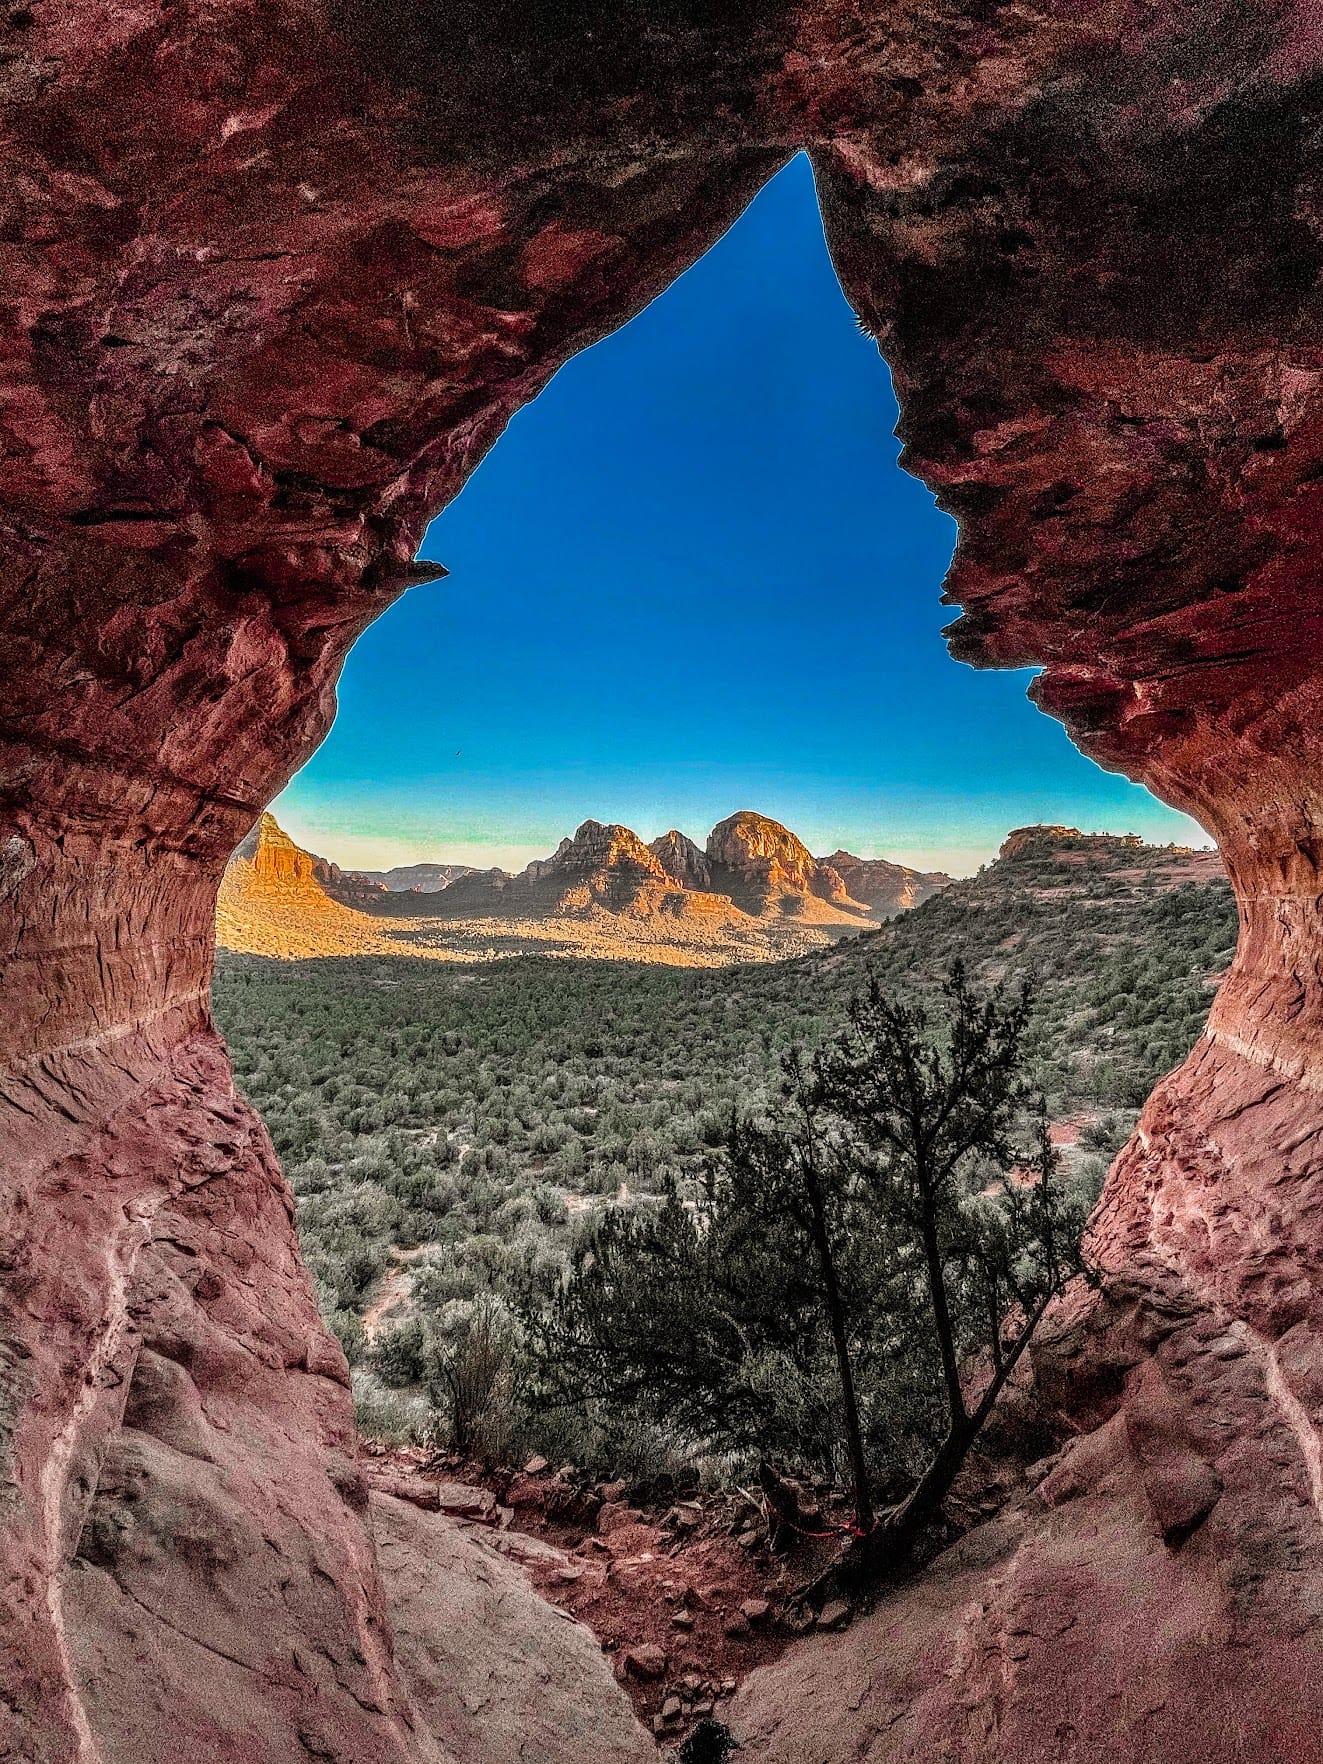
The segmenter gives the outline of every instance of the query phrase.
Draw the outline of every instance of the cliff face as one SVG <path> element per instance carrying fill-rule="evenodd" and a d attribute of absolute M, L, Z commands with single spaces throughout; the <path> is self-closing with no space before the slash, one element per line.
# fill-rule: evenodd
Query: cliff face
<path fill-rule="evenodd" d="M 233 854 L 222 875 L 216 902 L 216 928 L 222 945 L 245 952 L 280 957 L 389 953 L 393 946 L 354 908 L 372 905 L 386 893 L 384 886 L 342 876 L 338 865 L 299 847 L 269 813 L 264 813 Z"/>
<path fill-rule="evenodd" d="M 704 851 L 693 841 L 677 830 L 673 829 L 650 843 L 649 848 L 667 874 L 684 887 L 706 891 L 711 890 L 713 878 L 712 867 Z"/>
<path fill-rule="evenodd" d="M 660 882 L 664 888 L 671 879 L 637 834 L 615 822 L 605 827 L 600 820 L 586 820 L 569 840 L 562 840 L 546 862 L 529 864 L 524 874 L 530 882 L 549 882 L 558 891 L 568 894 L 586 893 L 608 905 L 624 905 L 648 882 Z"/>
<path fill-rule="evenodd" d="M 907 1606 L 924 1697 L 895 1729 L 882 1716 L 895 1666 L 856 1688 L 880 1756 L 984 1759 L 993 1740 L 1021 1760 L 1224 1756 L 1229 1732 L 1247 1763 L 1317 1754 L 1323 1525 L 1319 1486 L 1323 1289 L 1317 1229 L 1323 986 L 1318 537 L 1323 508 L 1323 346 L 1317 290 L 1322 40 L 1312 10 L 1289 0 L 1051 0 L 1029 9 L 953 0 L 734 5 L 562 9 L 543 27 L 498 10 L 389 0 L 296 0 L 280 9 L 90 1 L 10 10 L 3 65 L 5 350 L 0 365 L 0 1136 L 6 1163 L 0 1201 L 0 1568 L 7 1598 L 0 1661 L 5 1748 L 28 1763 L 185 1757 L 360 1760 L 439 1755 L 401 1677 L 352 1470 L 344 1368 L 318 1320 L 267 1136 L 235 1092 L 206 1007 L 215 896 L 226 858 L 330 724 L 339 662 L 366 622 L 433 571 L 412 564 L 423 529 L 565 357 L 627 318 L 700 253 L 790 150 L 809 147 L 842 280 L 895 370 L 908 463 L 962 520 L 948 588 L 956 653 L 984 665 L 1042 666 L 1035 695 L 1087 751 L 1196 815 L 1218 839 L 1242 905 L 1242 944 L 1197 1054 L 1159 1090 L 1113 1173 L 1093 1227 L 1110 1294 L 1062 1311 L 1040 1357 L 1041 1381 L 1080 1436 L 1071 1477 L 1044 1483 L 1013 1556 L 972 1552 L 958 1610 L 930 1579 Z M 760 1723 L 763 1756 L 799 1757 L 793 1738 Z"/>
<path fill-rule="evenodd" d="M 951 878 L 943 872 L 922 872 L 882 859 L 862 859 L 841 849 L 819 861 L 839 876 L 848 896 L 869 908 L 875 915 L 888 916 L 911 909 L 950 884 Z"/>
<path fill-rule="evenodd" d="M 253 884 L 260 888 L 303 887 L 315 881 L 329 880 L 336 867 L 300 848 L 269 813 L 264 812 L 254 827 L 237 847 L 229 867 L 237 874 L 244 865 Z"/>
<path fill-rule="evenodd" d="M 797 837 L 778 822 L 752 811 L 740 811 L 714 827 L 705 847 L 715 884 L 751 910 L 762 910 L 783 895 L 813 896 L 834 905 L 852 905 L 840 874 L 814 857 Z"/>

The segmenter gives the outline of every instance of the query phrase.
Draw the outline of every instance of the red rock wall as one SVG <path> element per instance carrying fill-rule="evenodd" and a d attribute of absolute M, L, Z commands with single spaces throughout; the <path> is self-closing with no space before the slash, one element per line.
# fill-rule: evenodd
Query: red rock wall
<path fill-rule="evenodd" d="M 1265 1636 L 1311 1628 L 1318 1401 L 1313 1069 L 1319 1044 L 1318 625 L 1311 564 L 1319 509 L 1318 79 L 1323 43 L 1309 9 L 1284 0 L 1052 0 L 1031 11 L 962 0 L 707 7 L 690 0 L 635 0 L 605 13 L 577 0 L 540 26 L 519 8 L 405 0 L 87 0 L 72 9 L 34 0 L 5 23 L 0 529 L 0 1269 L 0 1486 L 5 1747 L 23 1760 L 427 1756 L 397 1675 L 352 1473 L 343 1367 L 318 1321 L 266 1135 L 235 1093 L 206 1007 L 215 891 L 225 858 L 330 725 L 338 667 L 358 630 L 420 577 L 410 562 L 426 523 L 565 356 L 624 320 L 706 247 L 789 151 L 811 145 L 840 272 L 895 367 L 910 461 L 963 520 L 948 596 L 964 608 L 954 647 L 981 664 L 1046 664 L 1037 696 L 1087 750 L 1195 812 L 1220 839 L 1244 906 L 1245 934 L 1207 1042 L 1153 1102 L 1103 1201 L 1099 1245 L 1137 1290 L 1126 1316 L 1062 1321 L 1073 1351 L 1042 1372 L 1083 1426 L 1148 1378 L 1143 1295 L 1175 1281 L 1188 1312 L 1252 1330 L 1258 1397 L 1290 1421 L 1276 1454 L 1272 1538 L 1300 1490 L 1295 1603 L 1265 1571 L 1253 1618 Z M 1255 1544 L 1223 1495 L 1208 1524 L 1221 1584 L 1240 1587 Z M 1247 1499 L 1260 1469 L 1249 1456 L 1216 1472 Z M 1226 1396 L 1228 1439 L 1244 1436 L 1243 1411 Z"/>

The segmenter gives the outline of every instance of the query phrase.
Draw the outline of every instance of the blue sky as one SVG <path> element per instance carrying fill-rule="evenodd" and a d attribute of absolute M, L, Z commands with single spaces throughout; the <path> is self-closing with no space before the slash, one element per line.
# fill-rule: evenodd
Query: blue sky
<path fill-rule="evenodd" d="M 939 634 L 953 614 L 937 600 L 956 531 L 923 486 L 896 467 L 895 402 L 884 361 L 858 329 L 829 264 L 806 161 L 790 163 L 708 255 L 625 328 L 570 362 L 509 427 L 457 500 L 430 526 L 421 553 L 449 566 L 447 580 L 410 592 L 358 640 L 342 675 L 338 722 L 273 808 L 295 838 L 339 862 L 377 868 L 431 857 L 512 866 L 547 852 L 585 817 L 626 822 L 647 838 L 675 825 L 698 839 L 734 809 L 753 808 L 786 822 L 820 854 L 838 846 L 965 873 L 992 855 L 1009 827 L 1041 820 L 1206 844 L 1193 823 L 1078 755 L 1059 726 L 1025 700 L 1029 674 L 979 672 L 951 661 Z"/>

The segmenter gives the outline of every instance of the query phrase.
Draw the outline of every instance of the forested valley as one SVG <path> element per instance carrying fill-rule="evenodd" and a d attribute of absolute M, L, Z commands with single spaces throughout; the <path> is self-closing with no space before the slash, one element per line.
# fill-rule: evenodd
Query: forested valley
<path fill-rule="evenodd" d="M 507 1464 L 532 1451 L 622 1476 L 668 1469 L 728 1476 L 749 1468 L 656 1413 L 591 1399 L 550 1404 L 529 1353 L 528 1320 L 562 1288 L 567 1270 L 619 1210 L 695 1204 L 728 1145 L 733 1119 L 759 1120 L 774 1104 L 788 1050 L 821 1048 L 843 1031 L 852 1001 L 873 981 L 889 997 L 931 1008 L 957 959 L 979 987 L 1033 985 L 1022 1050 L 1025 1078 L 1046 1102 L 1063 1190 L 1082 1214 L 1155 1081 L 1189 1052 L 1235 943 L 1236 916 L 1229 885 L 1178 850 L 1039 831 L 979 873 L 881 928 L 800 960 L 712 971 L 529 956 L 469 967 L 397 957 L 288 962 L 222 954 L 212 998 L 242 1086 L 264 1115 L 297 1197 L 300 1231 L 325 1314 L 351 1359 L 364 1429 L 385 1437 L 431 1441 Z"/>

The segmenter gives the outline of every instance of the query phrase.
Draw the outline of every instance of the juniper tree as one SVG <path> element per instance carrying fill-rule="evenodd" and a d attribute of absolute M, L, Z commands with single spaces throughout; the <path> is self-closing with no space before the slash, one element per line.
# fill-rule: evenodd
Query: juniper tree
<path fill-rule="evenodd" d="M 903 1550 L 937 1512 L 1051 1299 L 1084 1266 L 1079 1247 L 1083 1216 L 1063 1190 L 1043 1104 L 1025 1075 L 1024 1044 L 1031 1003 L 1027 986 L 1013 993 L 1001 985 L 980 996 L 956 962 L 944 986 L 944 1009 L 937 1020 L 927 1006 L 887 994 L 874 975 L 850 1007 L 850 1029 L 816 1063 L 823 1102 L 843 1124 L 856 1153 L 856 1178 L 872 1199 L 869 1214 L 885 1230 L 894 1294 L 898 1270 L 907 1268 L 940 1365 L 944 1417 L 926 1465 L 908 1493 L 876 1527 L 871 1554 Z"/>
<path fill-rule="evenodd" d="M 786 1212 L 764 1179 L 767 1168 L 757 1127 L 732 1118 L 722 1154 L 714 1157 L 687 1195 L 672 1181 L 659 1202 L 612 1206 L 572 1253 L 567 1275 L 548 1303 L 527 1289 L 519 1302 L 542 1408 L 583 1407 L 612 1416 L 641 1416 L 700 1448 L 777 1455 L 794 1462 L 821 1461 L 823 1436 L 835 1426 L 825 1315 L 797 1217 Z"/>
<path fill-rule="evenodd" d="M 804 1460 L 843 1440 L 861 1546 L 871 1562 L 905 1551 L 938 1510 L 1050 1299 L 1078 1267 L 1079 1219 L 1063 1194 L 1044 1114 L 1023 1072 L 1029 995 L 999 987 L 981 996 L 957 964 L 947 979 L 941 1011 L 891 997 L 874 977 L 850 1007 L 849 1029 L 819 1053 L 787 1055 L 780 1094 L 764 1120 L 732 1116 L 721 1152 L 689 1195 L 673 1184 L 660 1207 L 612 1210 L 578 1249 L 551 1306 L 526 1316 L 545 1398 L 629 1406 L 696 1443 Z M 878 1482 L 896 1497 L 878 1520 L 873 1511 Z"/>

